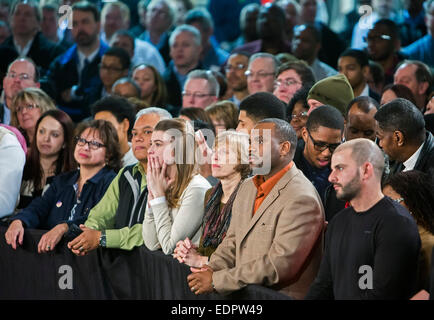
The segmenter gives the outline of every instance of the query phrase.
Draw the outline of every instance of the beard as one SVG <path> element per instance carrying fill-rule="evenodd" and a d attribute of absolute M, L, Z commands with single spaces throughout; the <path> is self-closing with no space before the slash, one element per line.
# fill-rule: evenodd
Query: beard
<path fill-rule="evenodd" d="M 89 46 L 93 44 L 97 38 L 98 36 L 98 34 L 89 34 L 82 32 L 78 34 L 77 35 L 75 38 L 76 43 L 80 46 L 83 47 Z"/>
<path fill-rule="evenodd" d="M 235 92 L 243 91 L 247 89 L 247 80 L 246 82 L 238 81 L 240 82 L 236 82 L 232 87 L 232 90 Z"/>
<path fill-rule="evenodd" d="M 357 174 L 344 186 L 340 184 L 333 184 L 341 187 L 341 188 L 340 192 L 336 192 L 336 196 L 338 200 L 348 201 L 348 202 L 352 200 L 358 195 L 360 188 L 360 175 L 358 171 Z"/>

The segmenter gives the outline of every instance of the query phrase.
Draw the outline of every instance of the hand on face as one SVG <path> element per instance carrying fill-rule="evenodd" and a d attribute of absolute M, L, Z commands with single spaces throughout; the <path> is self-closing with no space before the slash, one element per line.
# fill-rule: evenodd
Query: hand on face
<path fill-rule="evenodd" d="M 153 198 L 163 197 L 168 189 L 174 182 L 174 178 L 168 176 L 168 165 L 157 156 L 148 156 L 147 181 L 148 189 L 152 194 Z"/>

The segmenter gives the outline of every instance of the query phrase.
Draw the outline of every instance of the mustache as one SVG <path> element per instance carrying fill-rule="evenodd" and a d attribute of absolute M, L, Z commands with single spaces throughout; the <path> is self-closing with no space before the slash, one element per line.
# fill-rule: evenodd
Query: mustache
<path fill-rule="evenodd" d="M 89 34 L 83 31 L 82 31 L 78 33 L 77 36 L 77 37 L 84 36 L 91 36 Z"/>

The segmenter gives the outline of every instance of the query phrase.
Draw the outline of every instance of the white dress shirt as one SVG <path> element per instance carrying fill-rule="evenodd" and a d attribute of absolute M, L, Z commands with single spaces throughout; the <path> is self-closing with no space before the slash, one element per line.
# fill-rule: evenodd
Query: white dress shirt
<path fill-rule="evenodd" d="M 404 162 L 403 163 L 403 164 L 405 167 L 403 171 L 403 172 L 413 170 L 416 164 L 420 154 L 424 145 L 424 142 L 411 157 Z"/>

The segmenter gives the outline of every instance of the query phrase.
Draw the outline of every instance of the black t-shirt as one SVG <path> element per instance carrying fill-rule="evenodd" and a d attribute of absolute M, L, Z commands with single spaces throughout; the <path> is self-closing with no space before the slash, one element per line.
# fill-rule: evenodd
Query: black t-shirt
<path fill-rule="evenodd" d="M 407 210 L 396 202 L 386 196 L 366 212 L 356 212 L 352 207 L 344 209 L 334 217 L 328 227 L 326 235 L 326 246 L 319 272 L 305 299 L 408 299 L 415 293 L 417 282 L 418 257 L 420 248 L 420 239 L 416 223 Z"/>

